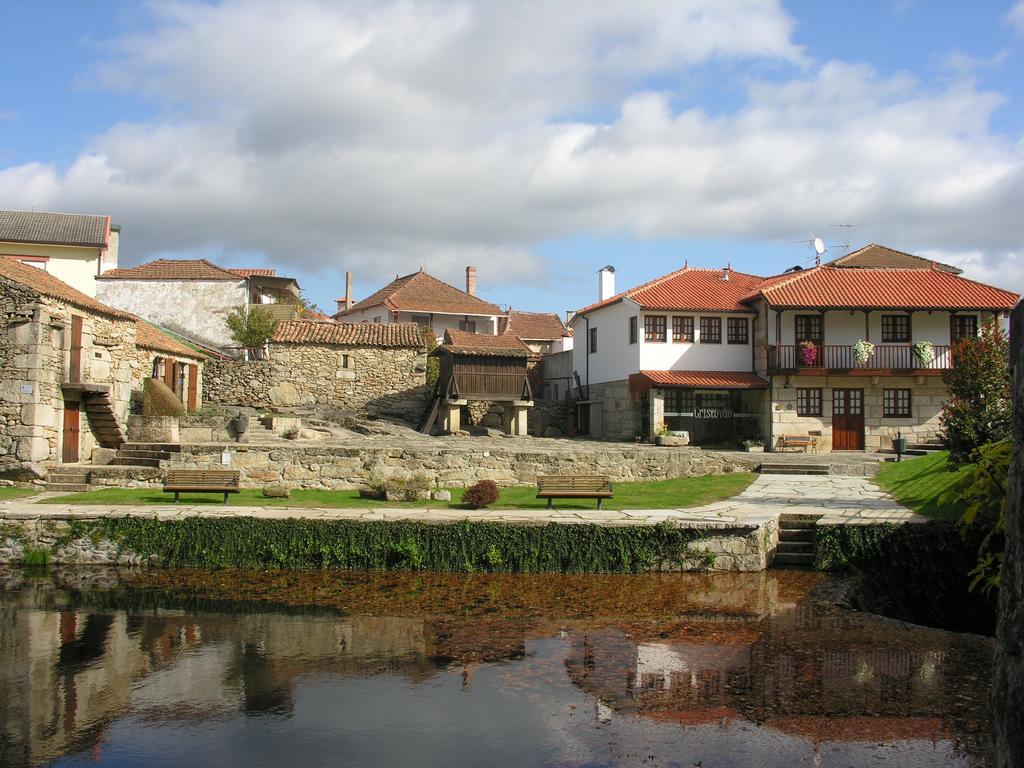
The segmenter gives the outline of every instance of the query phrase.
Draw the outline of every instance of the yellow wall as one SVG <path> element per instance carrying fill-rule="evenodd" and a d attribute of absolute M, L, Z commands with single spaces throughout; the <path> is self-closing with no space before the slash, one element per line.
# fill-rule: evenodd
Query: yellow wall
<path fill-rule="evenodd" d="M 34 256 L 47 258 L 46 271 L 70 285 L 77 290 L 91 297 L 96 297 L 96 284 L 95 277 L 98 273 L 100 256 L 100 250 L 96 248 L 69 246 L 45 245 L 0 242 L 0 254 L 16 256 Z"/>

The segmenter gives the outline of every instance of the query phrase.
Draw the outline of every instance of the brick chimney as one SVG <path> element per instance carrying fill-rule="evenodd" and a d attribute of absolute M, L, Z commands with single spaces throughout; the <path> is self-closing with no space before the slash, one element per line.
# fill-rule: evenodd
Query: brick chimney
<path fill-rule="evenodd" d="M 476 266 L 466 266 L 466 293 L 472 296 L 476 296 Z"/>

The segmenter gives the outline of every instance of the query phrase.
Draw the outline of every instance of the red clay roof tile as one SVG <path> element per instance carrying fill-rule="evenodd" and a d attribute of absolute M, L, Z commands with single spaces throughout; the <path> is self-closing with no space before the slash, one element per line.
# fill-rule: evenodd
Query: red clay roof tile
<path fill-rule="evenodd" d="M 444 342 L 438 349 L 445 350 L 457 355 L 470 355 L 520 357 L 525 357 L 534 354 L 517 336 L 511 334 L 499 335 L 490 335 L 450 329 L 445 332 Z"/>
<path fill-rule="evenodd" d="M 557 313 L 538 313 L 509 310 L 505 334 L 511 334 L 525 340 L 554 340 L 559 339 L 570 334 Z"/>
<path fill-rule="evenodd" d="M 140 319 L 136 324 L 136 346 L 196 359 L 203 359 L 207 356 L 193 349 L 178 341 L 161 330 Z"/>
<path fill-rule="evenodd" d="M 108 306 L 82 293 L 45 271 L 25 264 L 12 257 L 0 256 L 0 276 L 18 283 L 44 296 L 84 309 L 120 319 L 135 319 L 135 315 Z"/>
<path fill-rule="evenodd" d="M 690 268 L 685 267 L 676 271 L 579 310 L 577 314 L 584 314 L 593 310 L 619 302 L 627 298 L 635 302 L 645 309 L 673 311 L 696 311 L 749 312 L 750 308 L 741 304 L 741 300 L 757 287 L 763 278 L 731 270 Z M 728 281 L 722 278 L 728 273 Z"/>
<path fill-rule="evenodd" d="M 373 294 L 354 305 L 351 309 L 334 315 L 340 318 L 357 311 L 382 305 L 393 311 L 480 315 L 502 315 L 502 311 L 498 306 L 471 295 L 424 272 L 420 271 L 396 279 Z"/>
<path fill-rule="evenodd" d="M 422 330 L 416 325 L 411 323 L 382 324 L 378 323 L 338 323 L 331 321 L 291 320 L 280 322 L 270 342 L 274 343 L 312 343 L 333 344 L 347 346 L 368 346 L 398 348 L 417 348 L 425 346 Z"/>
<path fill-rule="evenodd" d="M 634 390 L 646 389 L 650 386 L 661 386 L 718 389 L 764 389 L 768 387 L 768 382 L 752 373 L 746 372 L 718 371 L 665 371 L 643 370 L 630 376 L 630 388 Z"/>
<path fill-rule="evenodd" d="M 251 274 L 261 273 L 263 270 L 230 270 L 222 268 L 204 259 L 189 260 L 185 259 L 159 259 L 132 267 L 112 269 L 102 274 L 97 279 L 107 280 L 115 279 L 150 280 L 210 280 L 237 281 L 247 277 L 240 272 L 247 272 Z"/>

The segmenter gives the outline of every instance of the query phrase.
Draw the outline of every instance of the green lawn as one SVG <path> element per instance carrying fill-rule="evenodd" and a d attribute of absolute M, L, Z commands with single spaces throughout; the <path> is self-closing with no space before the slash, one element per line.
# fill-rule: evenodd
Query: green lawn
<path fill-rule="evenodd" d="M 730 497 L 744 490 L 756 476 L 747 472 L 644 482 L 614 483 L 614 499 L 605 501 L 604 507 L 610 509 L 648 509 L 693 507 Z M 321 490 L 293 490 L 290 499 L 265 499 L 259 489 L 245 489 L 229 497 L 228 505 L 291 507 L 367 508 L 378 507 L 460 507 L 463 489 L 452 489 L 452 502 L 427 501 L 406 503 L 361 499 L 356 490 L 333 491 Z M 66 495 L 48 499 L 43 503 L 66 504 L 141 505 L 173 504 L 173 496 L 154 489 L 109 488 L 100 490 Z M 547 501 L 535 499 L 536 486 L 501 488 L 501 498 L 491 508 L 544 508 Z M 222 504 L 222 494 L 182 494 L 182 504 Z M 593 509 L 596 505 L 593 500 L 564 499 L 554 502 L 561 509 Z"/>
<path fill-rule="evenodd" d="M 947 467 L 948 452 L 943 451 L 931 455 L 883 464 L 876 478 L 877 483 L 903 504 L 919 514 L 936 519 L 958 519 L 964 511 L 964 503 L 940 504 L 940 500 L 945 493 L 963 481 L 971 467 L 964 467 L 952 473 Z"/>
<path fill-rule="evenodd" d="M 0 501 L 16 499 L 33 495 L 38 492 L 33 489 L 20 488 L 7 486 L 3 487 L 0 487 Z"/>

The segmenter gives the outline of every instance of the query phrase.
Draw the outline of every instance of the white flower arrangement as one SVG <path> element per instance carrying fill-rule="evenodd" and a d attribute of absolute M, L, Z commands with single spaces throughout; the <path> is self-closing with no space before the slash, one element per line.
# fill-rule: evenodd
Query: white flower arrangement
<path fill-rule="evenodd" d="M 855 343 L 851 347 L 854 359 L 858 364 L 863 365 L 870 359 L 874 351 L 874 344 L 865 340 L 860 340 Z"/>
<path fill-rule="evenodd" d="M 933 343 L 926 341 L 920 341 L 915 343 L 911 347 L 911 353 L 921 365 L 921 367 L 926 367 L 934 361 L 935 357 L 935 353 Z"/>

